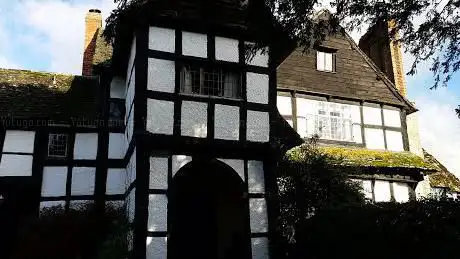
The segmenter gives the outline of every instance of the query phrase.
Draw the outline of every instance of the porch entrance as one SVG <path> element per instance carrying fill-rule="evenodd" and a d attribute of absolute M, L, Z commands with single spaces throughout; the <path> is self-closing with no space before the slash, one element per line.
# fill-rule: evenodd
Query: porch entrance
<path fill-rule="evenodd" d="M 250 243 L 249 214 L 244 189 L 244 182 L 232 168 L 216 160 L 208 161 L 194 161 L 183 167 L 174 177 L 170 187 L 171 193 L 169 200 L 169 227 L 170 231 L 169 248 L 169 258 L 180 259 L 202 258 L 211 259 L 250 258 Z"/>

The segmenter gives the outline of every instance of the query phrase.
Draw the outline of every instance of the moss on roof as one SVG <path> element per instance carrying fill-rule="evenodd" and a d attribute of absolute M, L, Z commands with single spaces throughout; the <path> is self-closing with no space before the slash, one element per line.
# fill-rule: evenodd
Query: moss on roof
<path fill-rule="evenodd" d="M 451 191 L 456 192 L 460 192 L 460 181 L 454 174 L 450 173 L 448 169 L 433 156 L 424 150 L 423 149 L 425 160 L 429 161 L 434 164 L 439 168 L 439 171 L 433 174 L 429 175 L 429 180 L 431 187 L 443 188 L 447 188 Z"/>
<path fill-rule="evenodd" d="M 49 119 L 56 123 L 60 123 L 66 121 L 77 118 L 92 119 L 97 118 L 98 114 L 97 104 L 98 82 L 96 78 L 52 73 L 9 69 L 0 69 L 0 117 L 12 119 Z"/>
<path fill-rule="evenodd" d="M 111 61 L 113 49 L 111 45 L 106 42 L 103 36 L 103 32 L 104 31 L 100 30 L 96 39 L 95 54 L 94 52 L 93 61 L 93 65 L 109 64 Z"/>
<path fill-rule="evenodd" d="M 411 169 L 419 169 L 423 171 L 434 171 L 438 170 L 437 167 L 414 154 L 409 152 L 395 152 L 379 150 L 372 150 L 361 148 L 344 147 L 334 146 L 319 146 L 318 149 L 319 153 L 325 155 L 328 159 L 330 163 L 335 164 L 339 166 L 352 167 L 386 168 Z M 304 160 L 305 153 L 301 145 L 288 151 L 287 154 L 288 159 L 295 161 L 299 161 Z"/>

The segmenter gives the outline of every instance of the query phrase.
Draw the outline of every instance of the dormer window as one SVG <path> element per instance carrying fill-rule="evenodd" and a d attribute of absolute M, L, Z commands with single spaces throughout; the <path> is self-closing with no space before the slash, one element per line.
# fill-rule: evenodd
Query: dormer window
<path fill-rule="evenodd" d="M 317 53 L 317 70 L 320 71 L 331 72 L 335 72 L 336 70 L 336 65 L 335 67 L 336 60 L 336 56 L 334 52 L 332 51 L 318 50 Z"/>
<path fill-rule="evenodd" d="M 220 97 L 236 99 L 241 99 L 241 73 L 220 68 L 211 68 L 194 65 L 186 65 L 182 67 L 181 74 L 181 93 L 199 95 Z"/>

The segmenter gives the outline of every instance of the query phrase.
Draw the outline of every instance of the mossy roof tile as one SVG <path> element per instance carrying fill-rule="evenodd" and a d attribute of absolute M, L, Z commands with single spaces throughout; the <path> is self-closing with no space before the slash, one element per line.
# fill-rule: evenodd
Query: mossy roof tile
<path fill-rule="evenodd" d="M 429 175 L 429 180 L 431 187 L 443 188 L 447 188 L 451 191 L 456 192 L 460 192 L 460 180 L 453 174 L 440 162 L 433 156 L 424 150 L 423 149 L 425 160 L 429 161 L 437 166 L 440 170 L 437 172 L 433 174 Z"/>
<path fill-rule="evenodd" d="M 87 77 L 22 70 L 6 69 L 0 69 L 0 117 L 4 119 L 47 119 L 54 123 L 61 123 L 76 119 L 83 120 L 92 120 L 98 117 L 97 99 L 98 87 L 98 82 L 96 78 L 92 77 Z"/>

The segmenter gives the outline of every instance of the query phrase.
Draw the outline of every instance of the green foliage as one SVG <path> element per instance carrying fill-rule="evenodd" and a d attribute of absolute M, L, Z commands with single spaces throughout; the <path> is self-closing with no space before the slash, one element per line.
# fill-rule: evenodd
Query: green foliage
<path fill-rule="evenodd" d="M 292 258 L 309 258 L 313 259 L 326 258 L 420 258 L 458 258 L 458 246 L 460 242 L 460 203 L 446 200 L 439 201 L 431 200 L 401 204 L 397 203 L 385 203 L 356 205 L 325 209 L 318 212 L 309 220 L 304 222 L 298 229 L 296 253 Z"/>
<path fill-rule="evenodd" d="M 128 225 L 124 217 L 122 210 L 107 206 L 104 211 L 92 204 L 85 204 L 75 209 L 65 212 L 64 208 L 60 206 L 45 209 L 41 211 L 39 218 L 34 217 L 29 219 L 22 223 L 22 227 L 19 232 L 16 244 L 11 255 L 12 259 L 27 259 L 31 258 L 42 259 L 80 259 L 85 258 L 108 259 L 124 259 L 127 257 L 126 234 L 128 229 Z"/>
<path fill-rule="evenodd" d="M 287 155 L 279 164 L 277 178 L 278 186 L 279 190 L 278 197 L 280 209 L 280 215 L 278 219 L 278 230 L 287 254 L 289 254 L 293 246 L 296 242 L 296 229 L 317 212 L 325 209 L 341 207 L 350 204 L 361 204 L 365 202 L 365 198 L 361 191 L 361 187 L 356 183 L 348 179 L 347 174 L 342 171 L 337 167 L 329 163 L 330 159 L 328 155 L 323 153 L 317 148 L 315 138 L 307 144 L 300 147 L 302 155 L 300 156 Z"/>

